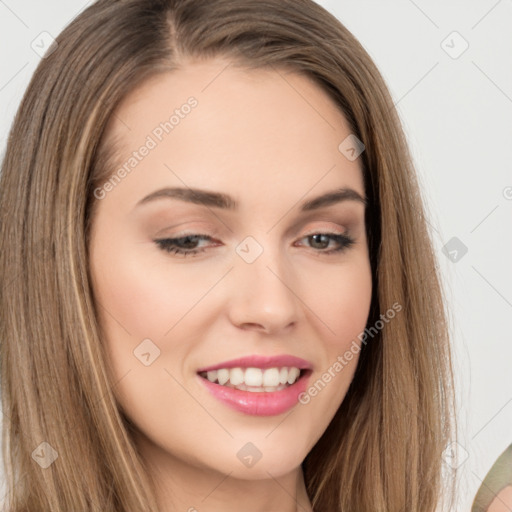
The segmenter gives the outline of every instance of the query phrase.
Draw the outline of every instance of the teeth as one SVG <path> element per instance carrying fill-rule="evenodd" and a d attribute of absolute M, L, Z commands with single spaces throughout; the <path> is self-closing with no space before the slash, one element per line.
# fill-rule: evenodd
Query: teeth
<path fill-rule="evenodd" d="M 241 390 L 255 392 L 266 392 L 279 391 L 296 382 L 300 376 L 300 369 L 293 367 L 271 368 L 263 369 L 251 367 L 252 368 L 242 368 L 238 367 L 229 369 L 219 369 L 200 374 L 211 382 L 216 383 Z"/>
<path fill-rule="evenodd" d="M 244 383 L 244 371 L 240 368 L 232 368 L 229 373 L 229 377 L 230 383 L 236 386 Z"/>
<path fill-rule="evenodd" d="M 299 377 L 300 371 L 298 368 L 290 368 L 288 374 L 288 384 L 293 384 L 297 379 Z"/>
<path fill-rule="evenodd" d="M 258 368 L 248 368 L 245 370 L 244 381 L 247 386 L 257 387 L 261 387 L 263 380 L 263 371 Z"/>
<path fill-rule="evenodd" d="M 221 369 L 217 370 L 217 379 L 219 384 L 223 385 L 227 382 L 228 382 L 230 375 L 230 371 L 227 369 Z"/>
<path fill-rule="evenodd" d="M 279 391 L 286 388 L 288 386 L 284 385 L 280 385 L 276 387 L 250 387 L 243 384 L 235 386 L 234 386 L 229 383 L 225 385 L 228 387 L 235 388 L 239 390 L 253 392 L 268 392 Z"/>
<path fill-rule="evenodd" d="M 263 373 L 263 386 L 268 387 L 275 387 L 280 384 L 279 377 L 279 368 L 268 368 Z M 300 373 L 298 369 L 293 367 L 293 370 L 297 370 Z M 293 383 L 296 379 L 291 382 Z"/>

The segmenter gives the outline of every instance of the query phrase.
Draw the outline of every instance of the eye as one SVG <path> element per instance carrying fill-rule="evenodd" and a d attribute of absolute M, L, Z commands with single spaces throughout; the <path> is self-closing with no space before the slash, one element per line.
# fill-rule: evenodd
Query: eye
<path fill-rule="evenodd" d="M 316 233 L 305 236 L 302 240 L 307 239 L 311 244 L 314 249 L 324 249 L 324 250 L 316 251 L 322 254 L 328 254 L 337 253 L 347 249 L 354 244 L 355 240 L 345 234 L 335 233 Z M 325 250 L 332 240 L 338 245 L 328 250 Z"/>
<path fill-rule="evenodd" d="M 169 253 L 176 254 L 181 254 L 185 256 L 197 254 L 205 251 L 207 248 L 197 248 L 197 242 L 201 240 L 212 240 L 212 238 L 207 235 L 197 234 L 193 234 L 178 238 L 171 238 L 155 240 L 155 243 L 163 250 Z"/>
<path fill-rule="evenodd" d="M 198 247 L 199 241 L 210 241 L 214 240 L 210 236 L 202 234 L 192 234 L 181 237 L 175 238 L 158 239 L 154 241 L 161 250 L 173 254 L 177 254 L 185 256 L 190 255 L 195 255 L 205 251 L 208 247 Z M 326 254 L 337 253 L 347 249 L 354 244 L 354 240 L 346 234 L 332 233 L 316 233 L 305 236 L 301 240 L 309 240 L 313 249 L 320 249 L 315 251 L 321 254 Z M 331 242 L 335 242 L 336 247 L 326 250 Z"/>

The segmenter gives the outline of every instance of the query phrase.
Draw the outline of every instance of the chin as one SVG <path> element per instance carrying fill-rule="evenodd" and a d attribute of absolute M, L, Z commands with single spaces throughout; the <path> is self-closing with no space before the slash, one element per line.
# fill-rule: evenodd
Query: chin
<path fill-rule="evenodd" d="M 213 461 L 215 469 L 224 474 L 230 473 L 231 477 L 246 480 L 256 480 L 267 479 L 272 477 L 277 478 L 288 474 L 300 467 L 308 452 L 308 444 L 298 439 L 289 431 L 286 436 L 276 436 L 272 439 L 275 433 L 269 435 L 269 430 L 264 434 L 239 436 L 235 443 L 235 448 L 227 447 L 225 453 L 230 453 L 230 457 L 225 457 L 220 465 L 219 460 Z"/>
<path fill-rule="evenodd" d="M 227 467 L 225 471 L 220 471 L 225 474 L 230 473 L 231 478 L 250 481 L 263 480 L 271 478 L 276 478 L 278 479 L 295 471 L 301 466 L 302 461 L 297 461 L 296 457 L 290 457 L 286 460 L 284 462 L 277 452 L 276 455 L 268 459 L 264 462 L 262 457 L 254 466 L 249 468 L 245 467 L 241 464 L 235 467 Z"/>

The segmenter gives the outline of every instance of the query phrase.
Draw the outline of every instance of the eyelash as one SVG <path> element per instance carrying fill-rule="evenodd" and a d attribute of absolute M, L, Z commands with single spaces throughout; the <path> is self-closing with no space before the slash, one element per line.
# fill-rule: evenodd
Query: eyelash
<path fill-rule="evenodd" d="M 189 255 L 196 255 L 205 251 L 207 248 L 195 249 L 185 249 L 176 247 L 177 243 L 189 239 L 213 240 L 210 236 L 202 234 L 191 234 L 182 237 L 176 238 L 159 239 L 154 241 L 160 249 L 168 253 L 176 254 L 180 254 L 185 257 Z M 308 238 L 319 235 L 328 237 L 338 243 L 339 247 L 328 250 L 318 250 L 319 253 L 329 255 L 342 252 L 352 246 L 356 242 L 352 238 L 345 234 L 333 233 L 327 233 L 320 232 L 307 235 L 302 238 Z"/>

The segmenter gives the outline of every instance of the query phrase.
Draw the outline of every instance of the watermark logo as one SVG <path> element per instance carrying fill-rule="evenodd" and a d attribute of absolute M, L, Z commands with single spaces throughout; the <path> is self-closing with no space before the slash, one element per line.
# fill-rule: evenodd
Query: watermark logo
<path fill-rule="evenodd" d="M 465 38 L 457 31 L 452 31 L 441 43 L 441 48 L 454 60 L 459 58 L 468 48 L 469 44 Z"/>
<path fill-rule="evenodd" d="M 443 246 L 442 251 L 443 253 L 451 262 L 456 263 L 462 259 L 468 251 L 468 247 L 457 237 L 453 237 Z"/>
<path fill-rule="evenodd" d="M 469 458 L 469 454 L 465 448 L 461 444 L 454 441 L 447 446 L 443 452 L 442 457 L 444 463 L 453 469 L 457 469 Z"/>
<path fill-rule="evenodd" d="M 133 352 L 136 358 L 145 366 L 149 366 L 159 357 L 161 352 L 157 345 L 150 339 L 146 338 L 137 346 Z"/>
<path fill-rule="evenodd" d="M 237 453 L 237 457 L 246 467 L 251 468 L 262 458 L 262 454 L 260 450 L 252 443 L 248 441 Z"/>
<path fill-rule="evenodd" d="M 34 461 L 35 461 L 44 469 L 48 468 L 58 457 L 57 451 L 47 442 L 43 442 L 33 451 L 31 455 Z"/>
<path fill-rule="evenodd" d="M 236 247 L 235 251 L 246 263 L 250 264 L 254 262 L 263 252 L 263 248 L 252 236 L 248 236 Z"/>
<path fill-rule="evenodd" d="M 58 45 L 54 38 L 47 32 L 43 30 L 31 43 L 31 47 L 34 52 L 41 58 L 47 58 L 56 50 Z"/>
<path fill-rule="evenodd" d="M 347 137 L 339 144 L 338 149 L 349 161 L 354 161 L 362 154 L 365 149 L 365 145 L 363 143 L 358 137 L 353 134 L 351 134 Z"/>

